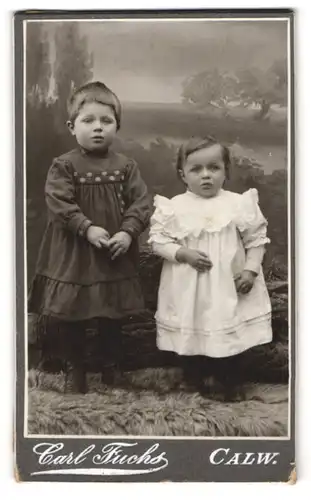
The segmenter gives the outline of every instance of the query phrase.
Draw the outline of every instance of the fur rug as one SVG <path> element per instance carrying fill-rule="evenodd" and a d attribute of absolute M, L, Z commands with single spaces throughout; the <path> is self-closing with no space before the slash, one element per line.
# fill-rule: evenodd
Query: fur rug
<path fill-rule="evenodd" d="M 246 400 L 238 403 L 223 403 L 203 397 L 197 393 L 189 393 L 181 390 L 181 372 L 175 368 L 152 368 L 127 373 L 124 386 L 116 388 L 110 388 L 100 383 L 99 375 L 89 375 L 89 393 L 85 395 L 78 395 L 68 392 L 64 393 L 65 385 L 65 377 L 64 373 L 52 374 L 30 370 L 28 380 L 29 389 L 28 400 L 28 434 L 69 435 L 135 435 L 158 436 L 196 436 L 200 437 L 231 436 L 265 437 L 270 436 L 285 436 L 287 432 L 288 414 L 288 389 L 286 384 L 250 384 L 246 386 L 247 391 Z"/>

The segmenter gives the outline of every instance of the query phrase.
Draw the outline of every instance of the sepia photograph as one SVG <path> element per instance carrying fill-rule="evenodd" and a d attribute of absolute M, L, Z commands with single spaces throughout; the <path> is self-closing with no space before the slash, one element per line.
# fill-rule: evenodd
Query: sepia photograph
<path fill-rule="evenodd" d="M 24 273 L 24 334 L 16 341 L 23 357 L 21 390 L 23 394 L 23 438 L 35 438 L 34 453 L 40 464 L 62 464 L 56 443 L 85 438 L 114 440 L 102 448 L 103 456 L 119 452 L 127 440 L 154 439 L 165 448 L 165 440 L 186 440 L 185 448 L 198 440 L 214 442 L 210 463 L 247 464 L 216 440 L 276 442 L 291 439 L 293 330 L 291 326 L 293 283 L 293 172 L 291 78 L 292 64 L 290 14 L 258 15 L 249 15 L 146 16 L 72 16 L 24 15 L 21 46 L 23 102 L 23 185 L 19 187 L 24 206 L 23 251 Z M 267 464 L 279 454 L 275 445 L 267 448 Z"/>
<path fill-rule="evenodd" d="M 42 22 L 26 22 L 26 165 L 27 207 L 27 282 L 30 287 L 28 345 L 29 374 L 28 432 L 32 434 L 117 434 L 179 436 L 286 436 L 288 432 L 287 214 L 287 22 L 278 21 L 94 22 Z M 212 162 L 212 174 L 197 172 L 197 165 Z M 78 116 L 87 103 L 89 109 L 80 118 L 80 130 L 76 130 Z M 103 126 L 96 118 L 95 108 L 103 111 Z M 231 220 L 236 207 L 239 220 Z M 188 158 L 193 159 L 185 173 Z"/>

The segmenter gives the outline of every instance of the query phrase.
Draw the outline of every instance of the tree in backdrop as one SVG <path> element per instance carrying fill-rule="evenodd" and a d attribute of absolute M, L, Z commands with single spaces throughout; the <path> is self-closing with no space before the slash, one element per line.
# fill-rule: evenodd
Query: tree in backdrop
<path fill-rule="evenodd" d="M 92 79 L 93 73 L 93 55 L 89 52 L 87 38 L 81 35 L 77 22 L 65 22 L 57 25 L 55 32 L 55 60 L 53 70 L 53 74 L 55 82 L 56 108 L 55 113 L 56 125 L 60 127 L 64 127 L 67 119 L 67 101 L 69 96 L 74 89 L 86 83 Z"/>
<path fill-rule="evenodd" d="M 189 78 L 184 81 L 183 86 L 182 98 L 184 103 L 188 103 L 204 109 L 210 107 L 214 107 L 223 110 L 225 116 L 227 115 L 231 104 L 238 99 L 238 79 L 234 74 L 226 72 L 222 72 L 216 68 L 199 73 Z"/>
<path fill-rule="evenodd" d="M 260 120 L 266 118 L 273 104 L 286 105 L 287 97 L 287 71 L 286 60 L 276 60 L 266 71 L 259 68 L 251 68 L 241 69 L 232 73 L 211 69 L 193 76 L 185 80 L 183 87 L 182 97 L 184 102 L 191 104 L 204 109 L 208 107 L 215 107 L 223 110 L 224 114 L 228 116 L 232 105 L 243 107 L 248 107 L 254 105 L 259 106 L 259 111 L 255 117 Z"/>
<path fill-rule="evenodd" d="M 260 109 L 256 117 L 260 120 L 266 118 L 272 105 L 275 104 L 285 106 L 287 101 L 287 71 L 286 60 L 276 60 L 267 71 L 264 71 L 259 68 L 251 68 L 238 71 L 237 73 L 239 93 L 239 98 L 242 105 L 247 106 L 254 104 L 258 105 Z"/>
<path fill-rule="evenodd" d="M 27 23 L 26 40 L 26 85 L 27 103 L 37 104 L 39 102 L 45 101 L 47 98 L 50 85 L 51 72 L 51 68 L 49 52 L 49 46 L 47 34 L 43 28 L 41 23 Z"/>
<path fill-rule="evenodd" d="M 27 243 L 28 275 L 30 279 L 34 271 L 38 249 L 46 221 L 46 214 L 44 196 L 44 185 L 48 169 L 53 159 L 72 147 L 72 140 L 65 127 L 67 116 L 66 102 L 71 89 L 88 81 L 92 75 L 92 57 L 88 52 L 87 40 L 79 34 L 78 23 L 62 23 L 55 28 L 54 38 L 55 57 L 53 64 L 51 53 L 51 32 L 49 38 L 43 23 L 28 23 L 27 28 L 26 67 L 26 157 L 27 179 Z"/>
<path fill-rule="evenodd" d="M 27 170 L 26 183 L 27 209 L 27 248 L 28 270 L 33 270 L 39 244 L 45 220 L 45 212 L 42 208 L 44 203 L 43 196 L 43 188 L 46 172 L 45 161 L 47 144 L 50 145 L 53 140 L 53 132 L 51 135 L 51 128 L 53 121 L 53 116 L 49 99 L 49 93 L 52 70 L 50 60 L 50 50 L 47 33 L 44 28 L 42 23 L 28 23 L 26 34 L 26 128 L 25 132 L 26 146 L 26 166 Z"/>

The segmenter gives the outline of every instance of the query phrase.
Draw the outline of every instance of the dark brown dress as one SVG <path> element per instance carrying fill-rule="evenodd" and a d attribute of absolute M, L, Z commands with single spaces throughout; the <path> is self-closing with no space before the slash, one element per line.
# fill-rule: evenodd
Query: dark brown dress
<path fill-rule="evenodd" d="M 45 190 L 48 213 L 48 222 L 39 253 L 35 276 L 30 291 L 28 311 L 72 321 L 83 320 L 97 317 L 118 318 L 139 312 L 143 309 L 143 299 L 138 277 L 138 246 L 137 237 L 147 227 L 150 216 L 150 208 L 146 185 L 141 178 L 139 171 L 135 162 L 120 154 L 109 152 L 104 156 L 99 156 L 76 149 L 55 159 L 48 173 Z M 91 224 L 105 228 L 111 236 L 121 230 L 127 232 L 133 237 L 133 241 L 127 253 L 112 261 L 107 249 L 98 249 L 89 243 L 84 235 Z"/>

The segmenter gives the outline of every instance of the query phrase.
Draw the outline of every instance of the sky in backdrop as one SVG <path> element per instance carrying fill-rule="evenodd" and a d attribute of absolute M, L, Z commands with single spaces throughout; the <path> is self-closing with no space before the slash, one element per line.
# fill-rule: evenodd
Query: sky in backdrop
<path fill-rule="evenodd" d="M 229 71 L 239 68 L 252 67 L 268 68 L 275 60 L 285 58 L 287 54 L 287 21 L 212 21 L 208 20 L 190 21 L 160 21 L 144 22 L 104 21 L 88 22 L 78 21 L 81 34 L 86 37 L 88 47 L 94 58 L 94 79 L 102 80 L 115 91 L 122 101 L 137 102 L 180 102 L 183 80 L 195 74 L 215 67 Z"/>

